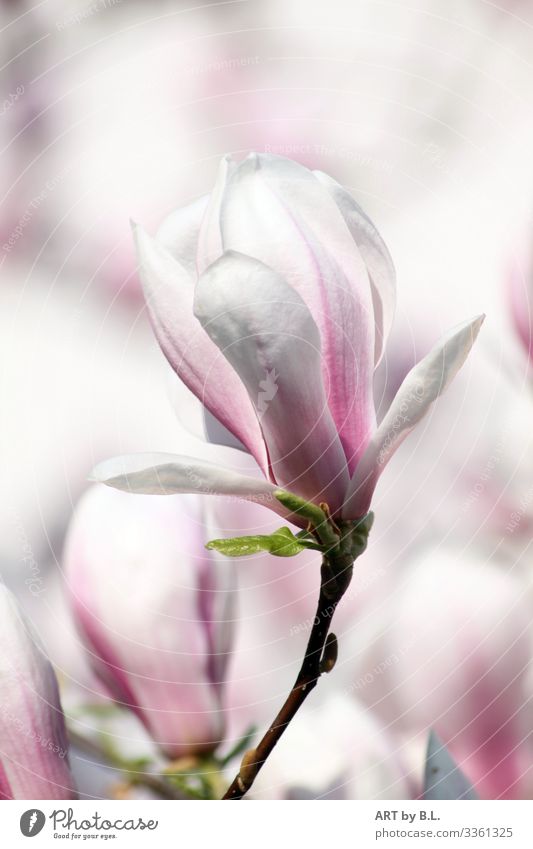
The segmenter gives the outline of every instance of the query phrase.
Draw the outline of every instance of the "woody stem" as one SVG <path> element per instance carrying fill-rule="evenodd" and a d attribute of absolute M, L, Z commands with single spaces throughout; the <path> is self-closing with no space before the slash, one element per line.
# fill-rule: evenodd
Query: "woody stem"
<path fill-rule="evenodd" d="M 336 661 L 337 642 L 333 633 L 328 637 L 333 615 L 352 578 L 354 561 L 364 549 L 373 518 L 371 513 L 364 520 L 341 531 L 344 535 L 338 538 L 335 547 L 323 555 L 320 589 L 316 613 L 302 663 L 296 679 L 286 700 L 257 746 L 245 753 L 240 769 L 222 799 L 242 799 L 250 789 L 256 777 L 286 729 L 318 682 L 322 673 L 331 671 Z"/>

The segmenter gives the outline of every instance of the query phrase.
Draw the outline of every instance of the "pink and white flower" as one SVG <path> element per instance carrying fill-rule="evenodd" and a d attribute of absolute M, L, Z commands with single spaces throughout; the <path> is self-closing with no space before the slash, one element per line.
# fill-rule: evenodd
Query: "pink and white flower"
<path fill-rule="evenodd" d="M 212 194 L 168 216 L 154 239 L 135 227 L 141 275 L 151 320 L 162 350 L 178 375 L 238 444 L 250 453 L 264 474 L 264 481 L 198 460 L 169 455 L 122 456 L 98 465 L 94 478 L 116 488 L 143 493 L 199 492 L 224 494 L 259 501 L 287 518 L 274 493 L 280 486 L 316 503 L 327 502 L 334 515 L 353 520 L 367 513 L 377 481 L 388 460 L 451 382 L 468 355 L 483 320 L 482 315 L 453 329 L 406 376 L 381 424 L 377 427 L 372 389 L 374 370 L 381 357 L 394 315 L 395 279 L 391 258 L 378 231 L 350 195 L 330 177 L 278 156 L 253 154 L 239 163 L 224 159 Z"/>
<path fill-rule="evenodd" d="M 528 679 L 531 657 L 530 601 L 526 582 L 492 563 L 474 558 L 464 551 L 433 549 L 398 573 L 385 603 L 382 596 L 376 599 L 376 609 L 372 611 L 375 637 L 367 642 L 358 665 L 357 679 L 362 685 L 354 690 L 371 711 L 375 711 L 393 732 L 425 747 L 429 730 L 434 729 L 482 798 L 517 798 L 529 796 L 533 751 L 529 736 L 531 724 L 530 684 Z M 354 634 L 354 644 L 361 645 L 361 635 Z"/>
<path fill-rule="evenodd" d="M 533 358 L 533 265 L 531 248 L 522 246 L 513 260 L 509 273 L 508 286 L 508 300 L 515 333 L 527 356 L 531 365 Z"/>
<path fill-rule="evenodd" d="M 223 737 L 225 723 L 223 701 L 225 679 L 232 648 L 235 592 L 233 563 L 204 548 L 206 517 L 200 500 L 188 495 L 177 501 L 146 498 L 132 499 L 121 493 L 95 487 L 81 499 L 70 527 L 65 550 L 65 565 L 71 606 L 91 664 L 116 702 L 132 711 L 142 722 L 153 740 L 169 758 L 213 750 Z"/>
<path fill-rule="evenodd" d="M 69 766 L 67 737 L 56 677 L 49 661 L 20 610 L 14 597 L 6 587 L 0 584 L 0 644 L 2 648 L 0 656 L 0 799 L 69 799 L 76 798 L 74 781 Z"/>

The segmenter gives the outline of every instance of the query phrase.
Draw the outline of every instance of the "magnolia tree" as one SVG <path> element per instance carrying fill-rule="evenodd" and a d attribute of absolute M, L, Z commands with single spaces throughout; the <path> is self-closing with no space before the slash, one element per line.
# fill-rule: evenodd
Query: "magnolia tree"
<path fill-rule="evenodd" d="M 390 255 L 376 228 L 348 192 L 327 175 L 309 170 L 283 157 L 252 154 L 239 163 L 224 158 L 213 193 L 168 216 L 154 238 L 134 226 L 141 279 L 154 332 L 171 367 L 206 408 L 225 444 L 243 448 L 250 456 L 249 475 L 196 458 L 161 454 L 122 456 L 99 464 L 93 478 L 124 492 L 165 495 L 188 493 L 225 496 L 259 502 L 300 530 L 283 526 L 270 535 L 211 540 L 206 547 L 233 557 L 260 551 L 287 558 L 309 548 L 322 554 L 317 609 L 300 672 L 283 706 L 258 744 L 244 753 L 240 768 L 223 798 L 243 798 L 277 742 L 323 674 L 334 668 L 338 642 L 330 627 L 335 609 L 350 584 L 355 559 L 363 553 L 372 524 L 371 501 L 379 476 L 392 455 L 451 382 L 465 360 L 484 320 L 482 315 L 453 328 L 405 378 L 382 421 L 377 426 L 372 388 L 374 371 L 381 358 L 393 318 L 395 299 L 395 275 Z"/>

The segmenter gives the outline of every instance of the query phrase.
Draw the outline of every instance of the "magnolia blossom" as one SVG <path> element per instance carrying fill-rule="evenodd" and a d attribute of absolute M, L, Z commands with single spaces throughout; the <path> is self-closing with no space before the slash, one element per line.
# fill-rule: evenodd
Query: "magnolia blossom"
<path fill-rule="evenodd" d="M 49 661 L 20 611 L 14 597 L 5 586 L 0 585 L 0 644 L 2 648 L 0 655 L 0 799 L 71 799 L 76 797 L 74 782 L 69 766 L 67 737 L 55 674 Z"/>
<path fill-rule="evenodd" d="M 254 457 L 265 477 L 263 481 L 197 460 L 169 455 L 123 456 L 99 465 L 95 478 L 123 490 L 160 494 L 191 491 L 224 494 L 259 501 L 284 516 L 288 515 L 273 495 L 281 486 L 312 502 L 326 502 L 334 515 L 353 520 L 367 513 L 375 486 L 387 461 L 448 385 L 466 359 L 484 317 L 480 316 L 455 328 L 406 376 L 379 427 L 376 423 L 372 389 L 374 370 L 381 357 L 393 317 L 395 297 L 394 271 L 388 251 L 376 229 L 350 195 L 330 177 L 278 156 L 252 154 L 238 164 L 224 158 L 213 193 L 168 216 L 154 240 L 137 226 L 136 233 L 141 275 L 154 332 L 171 366 L 219 424 Z"/>
<path fill-rule="evenodd" d="M 165 502 L 148 498 L 130 499 L 122 494 L 95 487 L 82 498 L 70 528 L 64 553 L 69 595 L 76 622 L 87 648 L 91 665 L 106 685 L 114 700 L 135 713 L 156 743 L 170 758 L 214 749 L 223 737 L 224 719 L 222 702 L 225 677 L 232 644 L 235 591 L 232 561 L 217 562 L 217 554 L 204 549 L 206 519 L 200 501 L 191 496 Z"/>
<path fill-rule="evenodd" d="M 381 716 L 395 733 L 401 732 L 425 746 L 429 729 L 434 729 L 482 798 L 515 798 L 529 795 L 533 749 L 528 738 L 531 721 L 528 676 L 531 655 L 530 600 L 524 583 L 491 563 L 469 559 L 464 553 L 433 550 L 396 577 L 386 605 L 381 597 L 373 614 L 376 635 L 364 651 L 358 668 L 354 693 Z M 354 644 L 361 645 L 360 640 L 354 634 Z"/>

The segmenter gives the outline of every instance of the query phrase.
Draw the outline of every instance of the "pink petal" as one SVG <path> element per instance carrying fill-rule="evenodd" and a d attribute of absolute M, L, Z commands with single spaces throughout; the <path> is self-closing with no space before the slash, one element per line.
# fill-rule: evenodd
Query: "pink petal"
<path fill-rule="evenodd" d="M 215 185 L 210 197 L 209 203 L 201 224 L 198 241 L 197 252 L 197 268 L 198 276 L 202 274 L 210 264 L 220 257 L 223 253 L 221 213 L 221 208 L 228 179 L 235 169 L 235 163 L 226 155 L 221 161 L 219 168 Z"/>
<path fill-rule="evenodd" d="M 510 268 L 508 280 L 508 299 L 511 310 L 511 316 L 519 338 L 530 361 L 533 361 L 533 288 L 532 271 L 533 265 L 531 257 L 527 251 L 522 249 Z"/>
<path fill-rule="evenodd" d="M 429 411 L 435 402 L 445 391 L 465 361 L 479 332 L 484 319 L 482 315 L 453 329 L 408 374 L 401 385 L 389 409 L 373 437 L 350 482 L 343 511 L 344 518 L 358 518 L 368 511 L 376 484 L 386 464 L 404 440 Z"/>
<path fill-rule="evenodd" d="M 357 681 L 364 682 L 366 672 L 380 665 L 387 658 L 394 659 L 385 670 L 358 690 L 367 705 L 377 711 L 396 733 L 427 737 L 428 728 L 433 727 L 482 798 L 516 798 L 524 794 L 530 795 L 530 776 L 533 763 L 533 750 L 528 736 L 531 726 L 531 706 L 528 673 L 530 666 L 530 602 L 525 583 L 495 562 L 473 559 L 465 547 L 446 550 L 441 541 L 438 546 L 422 552 L 419 558 L 412 561 L 412 550 L 388 591 L 388 599 L 381 592 L 374 614 L 374 639 L 368 642 L 357 673 Z"/>
<path fill-rule="evenodd" d="M 235 595 L 225 573 L 235 571 L 230 560 L 216 565 L 204 547 L 206 537 L 201 500 L 184 497 L 176 500 L 133 497 L 97 486 L 83 497 L 69 532 L 65 560 L 78 626 L 88 645 L 93 668 L 103 677 L 116 701 L 134 710 L 158 744 L 170 758 L 212 749 L 224 734 L 221 694 L 228 644 L 220 645 L 210 619 L 215 595 Z"/>
<path fill-rule="evenodd" d="M 297 292 L 272 270 L 256 260 L 230 251 L 211 266 L 200 279 L 196 289 L 195 312 L 206 330 L 243 381 L 261 424 L 268 451 L 272 473 L 279 484 L 315 502 L 327 501 L 333 511 L 340 507 L 348 480 L 345 458 L 328 406 L 322 383 L 320 341 L 318 330 L 309 310 Z"/>
<path fill-rule="evenodd" d="M 193 313 L 194 282 L 192 275 L 156 241 L 148 236 L 139 226 L 135 231 L 140 267 L 140 272 L 152 324 L 159 343 L 171 366 L 182 380 L 222 424 L 234 433 L 250 452 L 264 471 L 267 467 L 266 451 L 260 427 L 241 381 L 195 319 Z"/>
<path fill-rule="evenodd" d="M 388 250 L 382 238 L 372 222 L 347 190 L 326 174 L 319 171 L 313 171 L 316 177 L 330 193 L 338 207 L 359 250 L 367 268 L 372 288 L 375 324 L 375 366 L 381 359 L 393 321 L 396 299 L 396 283 L 394 266 Z"/>
<path fill-rule="evenodd" d="M 21 613 L 13 596 L 4 586 L 0 585 L 0 688 L 2 695 L 0 710 L 0 793 L 16 799 L 71 799 L 77 797 L 68 760 L 68 742 L 55 674 L 48 659 Z"/>
<path fill-rule="evenodd" d="M 223 246 L 258 259 L 280 274 L 298 293 L 307 305 L 319 329 L 321 341 L 323 381 L 328 395 L 328 403 L 351 470 L 364 450 L 375 423 L 372 390 L 374 363 L 374 323 L 371 290 L 364 262 L 332 197 L 310 171 L 290 160 L 270 155 L 252 155 L 242 162 L 227 179 L 220 212 Z"/>
<path fill-rule="evenodd" d="M 7 775 L 6 771 L 4 769 L 0 759 L 0 799 L 6 800 L 10 800 L 14 799 Z"/>
<path fill-rule="evenodd" d="M 198 459 L 163 453 L 151 453 L 119 456 L 98 464 L 91 475 L 92 479 L 117 489 L 132 493 L 158 495 L 171 495 L 181 493 L 191 493 L 232 496 L 236 498 L 255 502 L 268 508 L 284 518 L 298 524 L 297 520 L 283 507 L 273 495 L 277 486 L 262 479 L 256 479 L 215 464 Z"/>

